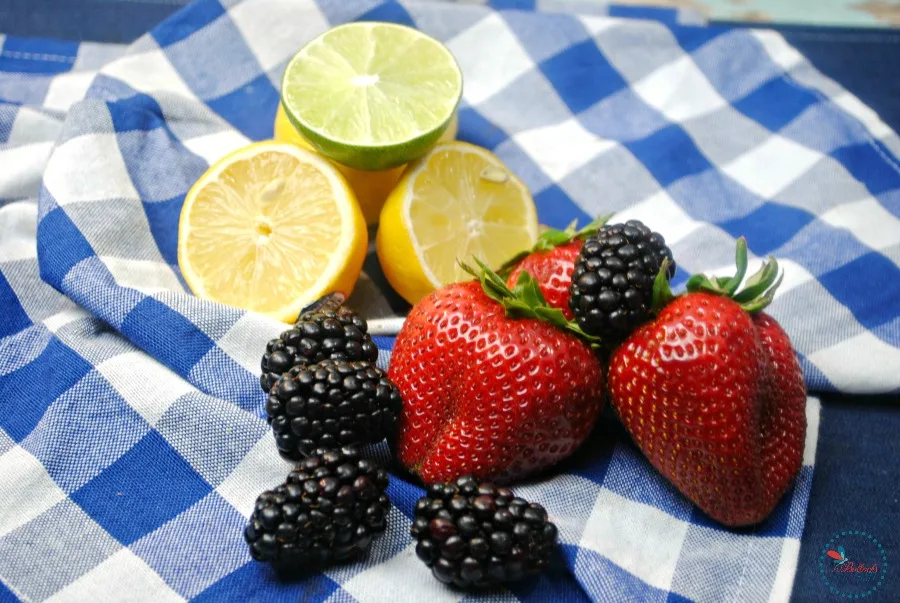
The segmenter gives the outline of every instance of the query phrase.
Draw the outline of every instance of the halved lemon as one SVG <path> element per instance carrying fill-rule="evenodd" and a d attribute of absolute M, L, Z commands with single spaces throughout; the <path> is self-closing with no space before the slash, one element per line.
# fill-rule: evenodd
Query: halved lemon
<path fill-rule="evenodd" d="M 534 201 L 526 186 L 491 152 L 476 145 L 456 141 L 437 144 L 425 157 L 411 163 L 386 202 L 381 215 L 376 240 L 376 249 L 384 274 L 394 289 L 405 299 L 413 304 L 439 286 L 472 278 L 459 267 L 457 260 L 469 261 L 475 255 L 495 270 L 517 253 L 532 246 L 538 237 L 538 221 Z"/>
<path fill-rule="evenodd" d="M 197 296 L 268 315 L 286 322 L 293 322 L 304 307 L 327 293 L 338 291 L 349 295 L 358 278 L 367 249 L 367 229 L 352 191 L 339 171 L 320 155 L 286 143 L 266 141 L 247 146 L 228 155 L 209 168 L 187 193 L 181 213 L 178 238 L 178 259 L 185 281 Z"/>
<path fill-rule="evenodd" d="M 405 169 L 406 164 L 393 168 L 373 171 L 359 170 L 333 161 L 339 171 L 344 175 L 355 195 L 367 224 L 377 224 L 385 200 Z M 283 105 L 279 103 L 274 124 L 274 139 L 293 143 L 309 150 L 315 150 L 312 146 L 287 118 Z M 454 140 L 458 131 L 458 118 L 455 113 L 449 125 L 438 141 Z"/>
<path fill-rule="evenodd" d="M 399 166 L 424 154 L 440 137 L 447 128 L 456 110 L 462 94 L 462 73 L 454 57 L 444 45 L 420 31 L 399 24 L 376 22 L 353 22 L 330 29 L 301 49 L 286 66 L 282 81 L 281 96 L 288 118 L 310 143 L 320 152 L 344 165 L 363 170 L 381 170 Z"/>

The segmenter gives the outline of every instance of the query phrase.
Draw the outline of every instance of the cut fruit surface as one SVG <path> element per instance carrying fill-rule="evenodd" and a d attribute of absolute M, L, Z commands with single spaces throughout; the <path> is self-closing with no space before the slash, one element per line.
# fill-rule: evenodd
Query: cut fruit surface
<path fill-rule="evenodd" d="M 179 223 L 178 260 L 185 280 L 196 296 L 269 315 L 285 322 L 293 321 L 304 306 L 330 292 L 338 291 L 349 295 L 360 273 L 367 246 L 367 232 L 361 212 L 346 181 L 332 164 L 317 154 L 290 144 L 266 141 L 237 150 L 210 167 L 189 191 L 185 199 Z"/>
<path fill-rule="evenodd" d="M 377 253 L 385 276 L 396 291 L 411 304 L 442 285 L 471 279 L 458 264 L 457 259 L 469 261 L 474 255 L 495 269 L 517 253 L 532 246 L 539 234 L 535 204 L 527 188 L 497 157 L 485 149 L 463 142 L 439 143 L 425 156 L 410 165 L 389 197 L 382 211 L 376 242 Z"/>
<path fill-rule="evenodd" d="M 463 75 L 450 51 L 439 42 L 415 29 L 391 23 L 354 22 L 331 29 L 309 43 L 296 54 L 287 65 L 282 82 L 282 101 L 289 119 L 316 150 L 344 165 L 363 170 L 380 170 L 399 166 L 424 154 L 440 137 L 450 123 L 461 97 Z"/>
<path fill-rule="evenodd" d="M 367 224 L 377 224 L 385 200 L 405 169 L 406 164 L 389 169 L 372 171 L 360 170 L 334 162 L 339 171 L 344 175 L 355 195 Z M 274 135 L 275 139 L 293 143 L 309 150 L 316 150 L 311 145 L 287 118 L 283 105 L 279 104 L 274 124 Z M 454 140 L 458 130 L 458 118 L 455 113 L 449 125 L 438 141 Z"/>

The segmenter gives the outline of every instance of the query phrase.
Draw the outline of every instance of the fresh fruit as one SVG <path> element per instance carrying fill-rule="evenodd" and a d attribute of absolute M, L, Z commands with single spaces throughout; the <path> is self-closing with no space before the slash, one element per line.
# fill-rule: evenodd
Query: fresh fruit
<path fill-rule="evenodd" d="M 437 145 L 424 157 L 411 164 L 390 195 L 382 211 L 376 242 L 378 257 L 387 280 L 402 297 L 413 304 L 438 287 L 469 278 L 457 262 L 457 258 L 482 257 L 491 268 L 497 268 L 521 250 L 532 247 L 538 236 L 537 215 L 533 200 L 525 185 L 507 169 L 497 157 L 485 149 L 464 142 L 449 142 Z"/>
<path fill-rule="evenodd" d="M 585 332 L 601 337 L 608 348 L 621 341 L 638 326 L 650 318 L 650 309 L 654 280 L 665 260 L 668 267 L 666 275 L 670 279 L 676 270 L 671 251 L 660 234 L 653 232 L 638 220 L 630 220 L 624 224 L 604 225 L 598 233 L 584 242 L 572 276 L 569 305 L 578 323 Z"/>
<path fill-rule="evenodd" d="M 369 171 L 355 169 L 333 161 L 335 166 L 344 176 L 354 193 L 368 225 L 377 224 L 384 202 L 404 171 L 406 164 L 385 170 Z M 293 143 L 309 150 L 315 150 L 311 144 L 303 137 L 288 119 L 283 106 L 279 102 L 274 125 L 274 139 Z M 458 131 L 458 116 L 454 114 L 449 125 L 437 142 L 454 140 Z"/>
<path fill-rule="evenodd" d="M 576 230 L 576 222 L 571 223 L 565 230 L 548 229 L 541 233 L 536 243 L 529 249 L 520 253 L 506 263 L 497 273 L 507 278 L 507 286 L 514 287 L 522 271 L 527 271 L 538 284 L 545 299 L 550 306 L 561 310 L 568 321 L 575 318 L 569 306 L 569 291 L 572 273 L 584 239 L 593 234 L 608 220 L 610 216 L 604 216 L 595 220 L 580 230 Z"/>
<path fill-rule="evenodd" d="M 507 488 L 497 488 L 491 483 L 479 483 L 470 475 L 457 480 L 455 484 L 434 484 L 416 504 L 411 534 L 417 540 L 416 554 L 428 566 L 439 581 L 462 588 L 487 586 L 517 580 L 540 571 L 549 565 L 551 554 L 556 549 L 558 531 L 541 505 L 518 498 Z"/>
<path fill-rule="evenodd" d="M 292 322 L 303 308 L 325 294 L 336 291 L 349 295 L 359 275 L 367 248 L 367 232 L 362 215 L 346 182 L 332 164 L 316 154 L 285 143 L 268 141 L 250 145 L 226 156 L 207 170 L 187 193 L 181 213 L 178 237 L 178 260 L 185 281 L 197 296 L 265 314 L 286 322 Z"/>
<path fill-rule="evenodd" d="M 334 450 L 320 450 L 300 462 L 299 466 L 290 473 L 285 483 L 260 495 L 245 531 L 245 538 L 254 560 L 271 563 L 281 571 L 300 571 L 354 558 L 367 550 L 374 536 L 384 530 L 390 507 L 389 498 L 384 494 L 388 481 L 387 472 L 372 461 L 360 458 L 357 450 L 351 446 Z"/>
<path fill-rule="evenodd" d="M 267 418 L 272 427 L 279 452 L 286 457 L 294 459 L 301 458 L 317 448 L 332 448 L 337 446 L 375 443 L 393 435 L 402 402 L 397 389 L 373 363 L 365 361 L 324 360 L 316 364 L 294 367 L 274 384 L 266 403 Z"/>
<path fill-rule="evenodd" d="M 609 387 L 612 403 L 632 437 L 651 463 L 691 500 L 714 519 L 728 526 L 752 525 L 766 518 L 800 471 L 805 434 L 805 389 L 801 371 L 787 336 L 775 320 L 760 311 L 770 302 L 779 283 L 777 262 L 770 258 L 742 289 L 738 289 L 746 269 L 746 244 L 738 241 L 738 273 L 734 278 L 694 277 L 688 282 L 688 292 L 669 302 L 654 321 L 638 329 L 613 353 L 609 371 Z M 657 298 L 669 298 L 664 279 L 658 279 Z"/>
<path fill-rule="evenodd" d="M 279 377 L 295 367 L 314 364 L 326 359 L 354 361 L 361 360 L 375 362 L 378 356 L 378 349 L 367 332 L 368 324 L 351 309 L 341 306 L 344 296 L 332 294 L 302 313 L 293 327 L 283 332 L 276 338 L 268 342 L 261 363 L 262 372 L 260 382 L 262 389 L 268 393 Z"/>
<path fill-rule="evenodd" d="M 283 75 L 281 97 L 289 120 L 318 151 L 344 165 L 363 170 L 381 170 L 399 166 L 423 155 L 443 135 L 456 111 L 462 92 L 462 74 L 456 61 L 448 49 L 439 42 L 417 30 L 397 24 L 376 22 L 352 22 L 330 29 L 300 50 L 289 62 Z"/>
<path fill-rule="evenodd" d="M 535 282 L 524 272 L 514 291 L 509 289 L 501 279 L 481 264 L 480 281 L 449 285 L 429 295 L 412 309 L 396 339 L 388 375 L 399 388 L 403 402 L 395 454 L 404 466 L 427 483 L 448 482 L 468 473 L 482 479 L 508 482 L 545 469 L 572 453 L 586 439 L 602 409 L 603 371 L 590 346 L 581 339 L 577 325 L 566 321 L 561 312 L 546 305 Z"/>

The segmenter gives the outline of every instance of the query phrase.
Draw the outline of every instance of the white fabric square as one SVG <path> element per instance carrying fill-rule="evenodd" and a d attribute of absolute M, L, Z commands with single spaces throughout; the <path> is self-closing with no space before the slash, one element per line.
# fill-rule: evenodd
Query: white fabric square
<path fill-rule="evenodd" d="M 151 294 L 163 291 L 176 291 L 180 292 L 184 290 L 173 270 L 168 264 L 162 261 L 128 259 L 108 255 L 104 255 L 99 258 L 109 270 L 118 284 L 125 287 L 130 287 L 145 293 Z"/>
<path fill-rule="evenodd" d="M 92 318 L 91 314 L 77 306 L 72 307 L 52 315 L 43 320 L 43 324 L 51 333 L 55 333 L 64 326 L 77 320 L 88 318 Z"/>
<path fill-rule="evenodd" d="M 49 164 L 44 174 L 44 185 L 60 206 L 76 202 L 116 199 L 139 199 L 139 195 L 132 182 L 120 152 L 115 134 L 91 134 L 75 137 L 61 144 L 52 154 L 53 159 Z"/>
<path fill-rule="evenodd" d="M 249 139 L 240 133 L 234 130 L 228 130 L 220 132 L 196 137 L 184 141 L 183 143 L 187 149 L 204 159 L 210 165 L 229 153 L 250 143 Z"/>
<path fill-rule="evenodd" d="M 53 145 L 50 141 L 24 145 L 0 150 L 0 190 L 5 198 L 35 198 L 39 191 L 40 179 Z"/>
<path fill-rule="evenodd" d="M 356 600 L 368 603 L 419 603 L 423 601 L 426 592 L 428 603 L 456 603 L 465 597 L 466 593 L 457 589 L 435 588 L 435 580 L 430 570 L 415 555 L 415 546 L 411 545 L 381 564 L 366 571 L 361 572 L 341 585 L 342 590 L 353 596 Z M 402 575 L 402 588 L 398 588 L 398 579 Z"/>
<path fill-rule="evenodd" d="M 776 291 L 775 300 L 781 297 L 791 290 L 815 278 L 814 276 L 798 263 L 788 259 L 778 259 L 778 265 L 783 275 L 783 281 Z M 702 270 L 705 274 L 728 277 L 734 276 L 736 268 L 734 262 L 711 270 Z M 763 258 L 753 257 L 748 260 L 745 279 L 754 274 L 762 267 Z"/>
<path fill-rule="evenodd" d="M 900 350 L 884 342 L 867 330 L 858 335 L 830 347 L 810 354 L 807 359 L 817 366 L 838 390 L 862 393 L 883 393 L 895 387 L 897 370 L 900 365 Z"/>
<path fill-rule="evenodd" d="M 232 21 L 242 35 L 264 71 L 268 71 L 288 59 L 308 42 L 329 28 L 329 22 L 313 3 L 284 2 L 279 0 L 247 0 L 228 11 Z"/>
<path fill-rule="evenodd" d="M 580 547 L 590 549 L 605 556 L 617 565 L 630 572 L 648 584 L 664 590 L 669 590 L 689 524 L 653 507 L 633 501 L 604 489 L 598 497 L 580 543 Z M 652 535 L 653 545 L 648 543 L 648 535 Z"/>
<path fill-rule="evenodd" d="M 615 214 L 615 222 L 621 222 L 636 219 L 648 224 L 658 225 L 657 229 L 665 233 L 665 241 L 670 245 L 682 240 L 705 224 L 693 220 L 678 206 L 665 190 L 660 190 L 642 202 L 627 208 Z"/>
<path fill-rule="evenodd" d="M 264 491 L 276 487 L 283 482 L 294 465 L 286 461 L 282 460 L 274 450 L 274 441 L 271 432 L 267 432 L 258 441 L 229 476 L 216 488 L 217 492 L 245 517 L 250 517 L 257 497 Z"/>
<path fill-rule="evenodd" d="M 37 216 L 34 203 L 12 203 L 0 207 L 0 250 L 0 262 L 10 262 L 20 260 L 34 260 L 37 256 L 37 250 L 35 242 Z M 3 152 L 0 150 L 0 165 L 3 165 Z M 3 173 L 0 169 L 0 187 L 2 187 Z"/>
<path fill-rule="evenodd" d="M 99 601 L 114 603 L 173 603 L 186 600 L 168 587 L 164 580 L 129 549 L 125 548 L 116 553 L 47 600 L 48 603 L 92 602 Z"/>
<path fill-rule="evenodd" d="M 260 350 L 264 350 L 267 342 L 289 328 L 286 324 L 263 315 L 250 312 L 242 316 L 226 333 L 221 339 L 216 342 L 221 349 L 241 366 L 254 375 L 258 374 L 260 370 Z"/>
<path fill-rule="evenodd" d="M 67 497 L 52 479 L 38 459 L 18 445 L 0 456 L 0 537 L 36 518 L 62 500 Z"/>
<path fill-rule="evenodd" d="M 864 200 L 845 204 L 837 206 L 820 216 L 821 220 L 835 227 L 847 229 L 865 245 L 875 249 L 884 249 L 900 243 L 900 221 L 872 197 Z"/>
<path fill-rule="evenodd" d="M 782 136 L 774 135 L 765 142 L 737 158 L 722 168 L 724 172 L 751 191 L 765 199 L 769 199 L 788 186 L 824 156 Z"/>
<path fill-rule="evenodd" d="M 750 30 L 750 35 L 754 36 L 762 46 L 773 62 L 779 66 L 785 71 L 790 71 L 793 67 L 806 62 L 801 54 L 786 41 L 782 35 L 770 30 Z"/>
<path fill-rule="evenodd" d="M 595 36 L 605 31 L 622 23 L 622 20 L 615 18 L 599 16 L 582 15 L 578 17 L 579 20 L 588 32 Z"/>
<path fill-rule="evenodd" d="M 48 109 L 65 112 L 76 102 L 83 98 L 93 80 L 97 74 L 95 71 L 74 71 L 57 76 L 51 81 L 43 106 Z"/>
<path fill-rule="evenodd" d="M 195 390 L 192 386 L 171 370 L 142 352 L 135 351 L 118 355 L 100 364 L 96 368 L 109 382 L 135 411 L 139 413 L 150 425 L 154 425 L 177 398 Z"/>
<path fill-rule="evenodd" d="M 19 107 L 13 126 L 7 141 L 7 145 L 14 146 L 39 142 L 55 142 L 62 129 L 62 119 L 28 107 Z M 1 189 L 4 196 L 9 196 L 5 189 Z"/>
<path fill-rule="evenodd" d="M 846 92 L 831 99 L 833 103 L 852 115 L 862 122 L 869 131 L 870 134 L 876 138 L 880 139 L 896 135 L 886 123 L 881 120 L 877 113 L 863 103 L 854 95 L 848 92 Z"/>
<path fill-rule="evenodd" d="M 806 409 L 805 411 L 807 424 L 803 455 L 803 465 L 811 467 L 814 466 L 819 430 L 820 421 L 821 403 L 817 398 L 807 397 Z"/>
<path fill-rule="evenodd" d="M 616 146 L 615 142 L 601 138 L 589 132 L 581 126 L 577 119 L 570 119 L 564 123 L 530 130 L 516 134 L 513 139 L 552 180 L 559 181 L 603 153 Z"/>
<path fill-rule="evenodd" d="M 196 98 L 189 88 L 168 59 L 163 51 L 158 49 L 152 51 L 125 56 L 112 62 L 101 70 L 102 74 L 118 79 L 138 91 L 148 93 L 168 92 L 191 98 Z"/>
<path fill-rule="evenodd" d="M 671 121 L 677 123 L 714 111 L 727 105 L 726 101 L 713 87 L 689 56 L 685 55 L 651 73 L 633 86 L 636 93 L 649 105 L 659 111 Z"/>
<path fill-rule="evenodd" d="M 490 15 L 449 41 L 447 45 L 456 58 L 462 70 L 465 84 L 464 89 L 464 96 L 469 103 L 476 104 L 483 102 L 502 90 L 517 78 L 533 68 L 534 64 L 517 38 L 498 14 L 492 12 Z M 485 40 L 490 40 L 490 49 L 485 48 Z M 490 52 L 490 60 L 485 60 L 485 52 Z"/>
<path fill-rule="evenodd" d="M 784 538 L 782 541 L 782 547 L 779 559 L 779 563 L 768 600 L 773 603 L 785 601 L 789 601 L 792 590 L 798 562 L 800 547 L 800 541 L 792 538 Z"/>

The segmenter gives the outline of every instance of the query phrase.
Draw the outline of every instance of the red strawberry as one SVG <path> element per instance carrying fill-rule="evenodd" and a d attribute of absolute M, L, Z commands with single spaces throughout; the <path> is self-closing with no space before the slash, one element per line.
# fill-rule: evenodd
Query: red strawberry
<path fill-rule="evenodd" d="M 581 229 L 576 231 L 576 222 L 571 223 L 565 230 L 548 229 L 542 233 L 532 248 L 519 254 L 506 263 L 498 272 L 503 276 L 507 276 L 506 285 L 511 288 L 517 284 L 520 273 L 527 271 L 537 283 L 548 305 L 561 310 L 567 320 L 573 320 L 573 314 L 569 306 L 569 287 L 577 258 L 583 244 L 584 239 L 596 233 L 610 218 L 611 214 L 599 217 Z"/>
<path fill-rule="evenodd" d="M 632 437 L 651 463 L 691 500 L 714 519 L 728 526 L 754 525 L 767 517 L 800 471 L 805 434 L 805 409 L 806 393 L 801 371 L 787 335 L 774 319 L 760 312 L 771 300 L 779 281 L 777 263 L 771 258 L 741 291 L 736 291 L 746 269 L 746 245 L 741 239 L 738 246 L 738 275 L 731 279 L 695 277 L 688 282 L 688 292 L 666 305 L 655 320 L 636 330 L 612 355 L 609 371 L 609 389 L 612 403 Z"/>
<path fill-rule="evenodd" d="M 448 482 L 468 473 L 480 479 L 508 482 L 547 468 L 573 452 L 587 437 L 602 409 L 603 371 L 591 348 L 573 332 L 578 328 L 564 319 L 560 311 L 548 307 L 535 283 L 526 272 L 513 292 L 499 278 L 482 267 L 481 281 L 449 285 L 430 294 L 412 309 L 395 343 L 388 375 L 400 390 L 403 401 L 396 452 L 401 463 L 427 483 Z"/>

